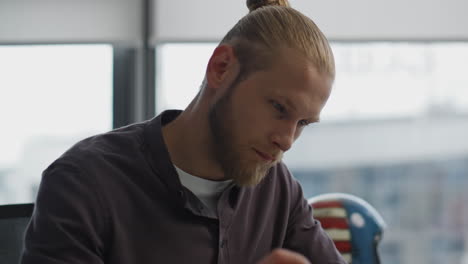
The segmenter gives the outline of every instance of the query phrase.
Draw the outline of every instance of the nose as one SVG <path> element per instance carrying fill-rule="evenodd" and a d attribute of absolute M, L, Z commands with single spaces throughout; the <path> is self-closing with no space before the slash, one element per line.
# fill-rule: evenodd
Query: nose
<path fill-rule="evenodd" d="M 284 152 L 285 152 L 290 149 L 296 137 L 296 124 L 292 125 L 288 124 L 288 126 L 284 125 L 273 134 L 272 139 L 273 144 L 277 146 L 279 148 Z"/>

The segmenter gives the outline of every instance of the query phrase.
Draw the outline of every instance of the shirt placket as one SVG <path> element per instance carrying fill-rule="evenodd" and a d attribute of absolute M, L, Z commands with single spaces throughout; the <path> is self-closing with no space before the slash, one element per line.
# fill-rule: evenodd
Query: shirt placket
<path fill-rule="evenodd" d="M 231 225 L 234 213 L 234 209 L 229 205 L 229 194 L 232 188 L 228 188 L 228 190 L 225 190 L 221 196 L 218 202 L 218 209 L 219 229 L 219 233 L 218 248 L 219 246 L 218 255 L 218 264 L 225 264 L 230 263 L 229 258 L 229 229 Z"/>

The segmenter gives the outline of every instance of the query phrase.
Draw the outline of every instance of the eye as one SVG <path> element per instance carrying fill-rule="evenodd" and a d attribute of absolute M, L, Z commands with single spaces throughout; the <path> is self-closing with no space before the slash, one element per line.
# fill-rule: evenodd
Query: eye
<path fill-rule="evenodd" d="M 273 100 L 270 101 L 273 106 L 279 113 L 284 114 L 286 113 L 286 108 L 282 105 L 279 103 Z"/>
<path fill-rule="evenodd" d="M 298 123 L 299 126 L 304 127 L 309 125 L 311 123 L 306 120 L 300 120 Z"/>

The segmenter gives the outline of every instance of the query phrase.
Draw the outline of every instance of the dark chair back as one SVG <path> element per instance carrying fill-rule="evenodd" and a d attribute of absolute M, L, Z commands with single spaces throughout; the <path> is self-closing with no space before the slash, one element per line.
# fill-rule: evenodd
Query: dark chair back
<path fill-rule="evenodd" d="M 14 264 L 19 263 L 23 247 L 24 233 L 33 211 L 34 205 L 32 204 L 15 204 L 11 205 L 0 205 L 0 264 Z"/>

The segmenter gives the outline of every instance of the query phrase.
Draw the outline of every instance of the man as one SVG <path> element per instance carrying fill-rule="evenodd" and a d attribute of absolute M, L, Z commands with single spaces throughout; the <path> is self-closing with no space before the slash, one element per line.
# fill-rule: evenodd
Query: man
<path fill-rule="evenodd" d="M 310 207 L 304 198 L 299 184 L 294 180 L 281 160 L 282 154 L 288 150 L 307 124 L 318 122 L 321 111 L 329 96 L 334 76 L 333 56 L 324 36 L 311 20 L 287 6 L 263 6 L 253 0 L 254 10 L 238 22 L 214 51 L 208 63 L 204 82 L 198 95 L 184 111 L 166 111 L 152 120 L 86 139 L 69 150 L 44 172 L 33 217 L 26 234 L 26 240 L 22 263 L 260 263 L 307 263 L 306 258 L 313 263 L 345 263 L 331 241 L 312 216 Z"/>

